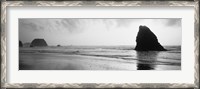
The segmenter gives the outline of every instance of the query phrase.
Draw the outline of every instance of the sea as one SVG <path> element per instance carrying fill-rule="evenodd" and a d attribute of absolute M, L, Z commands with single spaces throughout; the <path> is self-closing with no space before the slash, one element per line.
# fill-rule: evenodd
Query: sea
<path fill-rule="evenodd" d="M 164 48 L 168 50 L 166 51 L 138 51 L 134 50 L 135 46 L 58 46 L 60 47 L 54 46 L 49 46 L 47 47 L 20 47 L 19 50 L 19 70 L 181 70 L 181 46 L 164 46 Z"/>

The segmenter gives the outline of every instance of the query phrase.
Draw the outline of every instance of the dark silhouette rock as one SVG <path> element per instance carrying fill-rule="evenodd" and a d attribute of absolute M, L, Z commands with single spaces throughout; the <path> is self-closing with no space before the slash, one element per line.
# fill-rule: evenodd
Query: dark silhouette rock
<path fill-rule="evenodd" d="M 137 35 L 136 40 L 137 44 L 136 45 L 135 50 L 140 51 L 166 51 L 166 48 L 165 50 L 163 46 L 161 46 L 161 45 L 158 41 L 158 40 L 155 34 L 146 26 L 139 26 L 139 31 Z"/>
<path fill-rule="evenodd" d="M 57 47 L 60 47 L 62 45 L 57 45 Z"/>
<path fill-rule="evenodd" d="M 23 44 L 20 40 L 19 43 L 19 47 L 23 47 Z"/>
<path fill-rule="evenodd" d="M 41 47 L 48 46 L 45 40 L 43 39 L 35 39 L 31 42 L 30 47 Z"/>

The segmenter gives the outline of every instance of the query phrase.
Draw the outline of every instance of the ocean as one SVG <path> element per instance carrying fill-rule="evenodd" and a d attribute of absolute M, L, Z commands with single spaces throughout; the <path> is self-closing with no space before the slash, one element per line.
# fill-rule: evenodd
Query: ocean
<path fill-rule="evenodd" d="M 61 47 L 54 46 L 51 46 L 47 47 L 20 47 L 19 50 L 19 70 L 181 70 L 181 46 L 165 46 L 163 47 L 169 51 L 138 51 L 134 50 L 134 46 L 59 46 Z"/>

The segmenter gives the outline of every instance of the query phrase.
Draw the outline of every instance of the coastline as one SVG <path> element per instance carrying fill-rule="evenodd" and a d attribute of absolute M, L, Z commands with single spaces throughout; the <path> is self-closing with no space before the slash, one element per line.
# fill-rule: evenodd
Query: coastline
<path fill-rule="evenodd" d="M 87 56 L 77 55 L 68 55 L 58 54 L 46 53 L 42 53 L 28 54 L 26 52 L 24 56 L 21 52 L 20 54 L 20 63 L 19 70 L 136 70 L 136 63 L 130 62 L 128 62 L 116 60 L 114 58 L 96 57 Z M 33 57 L 37 57 L 37 59 L 31 58 Z"/>
<path fill-rule="evenodd" d="M 164 64 L 155 62 L 158 60 L 154 59 L 153 60 L 155 61 L 149 61 L 138 59 L 130 60 L 126 60 L 115 58 L 113 56 L 113 58 L 97 56 L 79 55 L 69 54 L 51 53 L 20 53 L 19 64 L 19 70 L 144 70 L 142 69 L 141 68 L 145 67 L 144 71 L 145 70 L 152 70 L 150 69 L 157 70 L 180 70 L 181 66 L 177 65 Z"/>

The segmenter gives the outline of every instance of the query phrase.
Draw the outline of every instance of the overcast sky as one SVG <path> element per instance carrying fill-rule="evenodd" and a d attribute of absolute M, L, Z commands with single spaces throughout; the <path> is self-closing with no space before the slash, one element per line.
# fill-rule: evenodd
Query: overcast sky
<path fill-rule="evenodd" d="M 55 19 L 46 19 L 48 18 L 43 19 L 39 18 L 41 19 L 19 19 L 19 41 L 20 39 L 23 43 L 30 42 L 36 38 L 41 38 L 45 39 L 48 45 L 59 45 L 57 44 L 64 45 L 136 45 L 136 42 L 135 42 L 138 30 L 140 25 L 145 25 L 150 28 L 151 31 L 157 36 L 158 40 L 161 44 L 162 45 L 181 45 L 181 19 L 171 19 L 173 18 L 167 19 L 71 19 L 67 18 Z"/>

